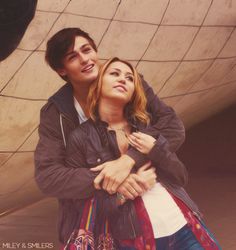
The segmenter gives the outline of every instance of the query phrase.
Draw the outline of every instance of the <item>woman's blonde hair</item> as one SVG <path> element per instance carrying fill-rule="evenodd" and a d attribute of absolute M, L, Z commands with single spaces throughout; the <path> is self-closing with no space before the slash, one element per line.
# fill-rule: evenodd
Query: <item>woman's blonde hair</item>
<path fill-rule="evenodd" d="M 134 76 L 134 92 L 132 97 L 130 101 L 126 104 L 124 112 L 126 118 L 132 118 L 140 121 L 145 124 L 149 124 L 149 117 L 147 112 L 146 111 L 146 107 L 147 101 L 142 84 L 140 77 L 135 68 L 128 61 L 122 60 L 116 57 L 114 57 L 105 62 L 100 68 L 97 80 L 91 85 L 90 90 L 88 96 L 87 102 L 89 106 L 89 114 L 91 118 L 91 119 L 95 120 L 99 101 L 101 94 L 102 85 L 103 77 L 108 67 L 114 62 L 121 62 L 127 65 L 131 70 Z"/>

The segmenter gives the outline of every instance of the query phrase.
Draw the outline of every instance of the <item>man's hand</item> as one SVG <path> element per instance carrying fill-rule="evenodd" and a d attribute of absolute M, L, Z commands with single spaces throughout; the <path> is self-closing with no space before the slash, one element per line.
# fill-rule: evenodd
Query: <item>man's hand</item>
<path fill-rule="evenodd" d="M 100 183 L 102 182 L 102 188 L 108 192 L 108 193 L 113 194 L 117 191 L 118 186 L 126 179 L 135 163 L 133 159 L 126 155 L 122 155 L 119 159 L 112 161 L 107 162 L 100 165 L 91 169 L 91 171 L 101 171 L 98 175 L 94 180 L 94 185 L 96 189 L 101 189 L 101 187 Z"/>
<path fill-rule="evenodd" d="M 150 152 L 154 145 L 156 141 L 157 140 L 153 137 L 147 134 L 140 132 L 135 132 L 128 136 L 129 142 L 129 143 L 139 151 L 144 154 L 148 154 Z"/>
<path fill-rule="evenodd" d="M 151 164 L 152 163 L 148 162 L 139 169 L 136 174 L 130 174 L 126 179 L 119 187 L 117 191 L 127 199 L 132 199 L 132 200 L 139 196 L 142 196 L 145 192 L 153 187 L 156 182 L 156 180 L 157 176 L 155 172 L 155 168 L 149 168 Z"/>
<path fill-rule="evenodd" d="M 143 187 L 145 188 L 145 191 L 150 190 L 155 184 L 157 180 L 157 178 L 156 169 L 154 167 L 148 168 L 145 167 L 145 164 L 143 167 L 139 168 L 138 172 L 137 170 L 137 175 L 141 178 Z"/>

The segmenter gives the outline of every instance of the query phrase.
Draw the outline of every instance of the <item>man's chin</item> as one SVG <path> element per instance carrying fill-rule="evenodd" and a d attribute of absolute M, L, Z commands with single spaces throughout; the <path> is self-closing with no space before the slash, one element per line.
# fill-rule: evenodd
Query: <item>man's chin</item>
<path fill-rule="evenodd" d="M 87 77 L 80 81 L 83 82 L 85 84 L 92 84 L 97 78 L 97 76 L 90 76 L 92 77 Z"/>
<path fill-rule="evenodd" d="M 93 74 L 86 78 L 87 82 L 93 82 L 97 79 L 98 75 L 98 73 L 93 73 Z"/>

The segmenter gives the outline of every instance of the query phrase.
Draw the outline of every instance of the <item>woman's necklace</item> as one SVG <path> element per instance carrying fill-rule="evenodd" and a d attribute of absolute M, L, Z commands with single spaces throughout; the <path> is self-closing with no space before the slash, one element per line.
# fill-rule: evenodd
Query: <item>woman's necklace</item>
<path fill-rule="evenodd" d="M 125 126 L 119 128 L 115 128 L 111 126 L 108 126 L 108 129 L 115 131 L 116 135 L 116 137 L 119 149 L 121 153 L 122 154 L 123 154 L 128 150 L 129 144 L 128 135 L 130 131 L 129 130 L 129 124 L 128 124 L 124 125 Z"/>

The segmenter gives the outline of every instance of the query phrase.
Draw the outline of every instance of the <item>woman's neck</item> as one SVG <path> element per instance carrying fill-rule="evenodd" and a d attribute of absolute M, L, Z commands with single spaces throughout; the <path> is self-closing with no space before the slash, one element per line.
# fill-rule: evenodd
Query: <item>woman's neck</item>
<path fill-rule="evenodd" d="M 115 130 L 118 147 L 120 151 L 121 155 L 126 153 L 128 149 L 129 145 L 127 138 L 127 135 L 130 134 L 130 128 L 128 123 L 126 119 L 125 118 L 123 110 L 124 110 L 124 106 L 120 103 L 114 103 L 114 101 L 101 99 L 99 103 L 98 109 L 100 118 L 104 121 L 108 123 L 109 126 L 108 129 Z"/>
<path fill-rule="evenodd" d="M 110 127 L 111 127 L 114 129 L 119 129 L 127 125 L 127 122 L 124 116 L 124 111 L 123 113 L 124 106 L 119 103 L 115 103 L 108 100 L 101 99 L 99 103 L 98 112 L 99 110 L 99 115 L 101 119 L 102 120 L 108 123 Z"/>

